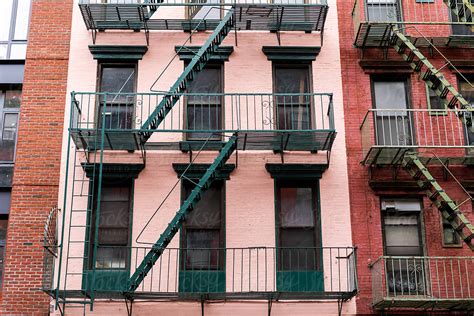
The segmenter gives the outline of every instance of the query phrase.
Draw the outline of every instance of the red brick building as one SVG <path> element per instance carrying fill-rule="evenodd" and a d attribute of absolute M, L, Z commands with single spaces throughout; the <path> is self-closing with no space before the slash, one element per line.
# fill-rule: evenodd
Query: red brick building
<path fill-rule="evenodd" d="M 442 1 L 394 0 L 357 0 L 353 1 L 338 1 L 340 40 L 347 140 L 349 183 L 353 240 L 358 249 L 358 277 L 360 290 L 357 302 L 357 313 L 376 313 L 389 310 L 415 312 L 456 310 L 465 311 L 473 307 L 473 261 L 472 226 L 468 227 L 474 220 L 471 196 L 474 176 L 472 155 L 473 135 L 471 112 L 455 112 L 448 108 L 461 109 L 474 102 L 474 61 L 472 15 L 468 1 L 451 1 L 452 10 Z"/>
<path fill-rule="evenodd" d="M 24 65 L 24 79 L 22 83 L 22 95 L 12 187 L 3 189 L 11 199 L 6 237 L 1 309 L 2 314 L 44 315 L 48 313 L 50 298 L 42 292 L 41 287 L 43 272 L 43 233 L 46 220 L 52 208 L 57 205 L 61 148 L 66 90 L 71 21 L 73 0 L 39 0 L 31 1 L 5 1 L 5 6 L 12 2 L 17 21 L 20 14 L 26 14 L 26 23 L 30 12 L 30 30 L 28 34 L 28 47 L 26 51 L 26 62 L 20 62 L 24 56 L 16 55 L 13 47 L 8 58 L 18 60 L 17 64 Z M 13 35 L 12 46 L 17 44 Z"/>

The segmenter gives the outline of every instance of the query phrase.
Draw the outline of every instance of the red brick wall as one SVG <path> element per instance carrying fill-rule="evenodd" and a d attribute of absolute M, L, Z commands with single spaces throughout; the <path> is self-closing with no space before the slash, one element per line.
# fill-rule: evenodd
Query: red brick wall
<path fill-rule="evenodd" d="M 23 91 L 23 99 L 19 127 L 17 151 L 12 192 L 12 199 L 7 239 L 2 303 L 1 308 L 2 314 L 34 314 L 43 315 L 48 312 L 50 298 L 40 290 L 42 277 L 42 239 L 45 220 L 50 209 L 57 204 L 60 166 L 64 109 L 65 103 L 71 21 L 72 17 L 72 0 L 33 0 Z"/>
<path fill-rule="evenodd" d="M 362 56 L 360 49 L 354 47 L 354 27 L 351 14 L 355 1 L 337 0 L 338 10 L 340 45 L 344 100 L 347 155 L 348 161 L 352 230 L 354 244 L 358 247 L 358 273 L 360 292 L 357 298 L 357 313 L 376 313 L 372 308 L 372 286 L 371 271 L 368 267 L 368 263 L 373 261 L 383 254 L 380 203 L 380 196 L 390 195 L 395 196 L 405 195 L 416 196 L 425 196 L 419 191 L 414 192 L 409 190 L 403 192 L 387 191 L 374 192 L 369 185 L 369 171 L 367 167 L 361 165 L 362 155 L 362 142 L 359 128 L 368 109 L 372 107 L 370 80 L 370 75 L 360 67 L 359 62 Z M 431 206 L 428 199 L 424 197 L 424 238 L 426 242 L 427 256 L 472 256 L 472 252 L 465 246 L 461 248 L 443 248 L 439 211 Z M 427 108 L 425 86 L 423 81 L 418 80 L 418 74 L 410 74 L 412 108 Z M 442 170 L 438 167 L 434 167 L 433 172 L 441 185 L 453 199 L 459 199 L 463 196 L 458 186 L 452 180 L 442 181 Z M 449 59 L 463 59 L 468 60 L 472 58 L 472 49 L 455 49 L 451 48 L 441 50 Z M 467 167 L 458 167 L 452 169 L 461 181 L 474 177 L 474 171 Z M 370 49 L 365 52 L 364 59 L 371 60 L 383 60 L 383 51 L 376 49 Z M 392 177 L 391 170 L 379 170 L 374 173 L 374 179 L 387 179 Z M 456 87 L 457 83 L 455 74 L 446 67 L 443 72 L 449 81 Z M 439 67 L 445 63 L 437 52 L 430 60 L 435 66 Z M 470 204 L 462 208 L 470 220 L 474 222 L 474 216 Z M 387 59 L 399 62 L 403 60 L 390 48 Z M 408 179 L 408 175 L 402 169 L 398 176 L 403 179 Z M 407 68 L 394 70 L 407 72 Z M 422 51 L 430 58 L 428 51 Z"/>

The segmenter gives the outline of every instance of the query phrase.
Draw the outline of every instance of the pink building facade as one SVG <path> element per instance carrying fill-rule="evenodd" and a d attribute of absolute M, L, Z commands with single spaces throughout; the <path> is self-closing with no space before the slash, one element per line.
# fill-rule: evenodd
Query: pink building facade
<path fill-rule="evenodd" d="M 248 2 L 207 4 L 145 1 L 91 1 L 75 3 L 73 11 L 65 119 L 63 138 L 59 211 L 51 213 L 46 229 L 45 274 L 43 287 L 52 297 L 51 307 L 55 313 L 109 315 L 187 314 L 236 315 L 270 312 L 274 315 L 301 314 L 355 314 L 357 250 L 353 247 L 351 230 L 337 11 L 336 1 L 313 0 L 308 3 L 286 2 L 272 4 Z"/>

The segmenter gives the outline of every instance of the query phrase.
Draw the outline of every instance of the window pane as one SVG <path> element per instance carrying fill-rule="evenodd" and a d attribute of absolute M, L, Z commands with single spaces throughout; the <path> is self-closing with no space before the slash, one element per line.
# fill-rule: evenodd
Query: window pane
<path fill-rule="evenodd" d="M 421 241 L 419 236 L 420 230 L 419 223 L 419 215 L 415 213 L 398 213 L 394 214 L 384 214 L 384 235 L 386 250 L 386 255 L 422 255 Z"/>
<path fill-rule="evenodd" d="M 187 112 L 187 124 L 189 130 L 202 130 L 217 131 L 221 129 L 221 105 L 202 105 L 190 104 L 188 101 Z M 210 135 L 212 139 L 220 139 L 221 137 L 216 133 L 191 132 L 187 134 L 189 139 L 207 139 Z"/>
<path fill-rule="evenodd" d="M 0 59 L 6 59 L 7 57 L 7 45 L 5 44 L 0 44 Z M 1 31 L 1 26 L 0 29 Z"/>
<path fill-rule="evenodd" d="M 9 191 L 0 191 L 0 214 L 8 214 L 10 209 L 10 204 L 11 192 Z M 0 239 L 1 241 L 1 237 L 0 235 Z M 0 222 L 1 224 L 1 220 Z"/>
<path fill-rule="evenodd" d="M 446 108 L 445 104 L 443 103 L 441 99 L 436 93 L 436 92 L 431 89 L 427 86 L 426 88 L 428 92 L 429 101 L 429 105 L 430 109 L 437 110 L 445 110 Z"/>
<path fill-rule="evenodd" d="M 27 44 L 25 43 L 21 44 L 12 44 L 11 46 L 11 50 L 10 59 L 24 59 L 26 58 L 26 54 Z"/>
<path fill-rule="evenodd" d="M 7 41 L 9 38 L 10 27 L 12 12 L 12 6 L 13 0 L 1 0 L 0 3 L 0 41 Z"/>
<path fill-rule="evenodd" d="M 129 187 L 109 187 L 107 186 L 102 188 L 101 195 L 101 201 L 129 201 L 129 194 L 130 190 Z"/>
<path fill-rule="evenodd" d="M 208 189 L 201 199 L 197 204 L 194 209 L 189 215 L 186 219 L 186 227 L 203 228 L 214 228 L 219 229 L 221 226 L 222 189 L 222 186 L 215 185 Z M 190 194 L 193 188 L 187 185 L 186 186 L 186 197 Z"/>
<path fill-rule="evenodd" d="M 281 229 L 280 232 L 281 247 L 280 251 L 281 268 L 286 271 L 291 270 L 313 270 L 318 269 L 315 262 L 319 262 L 319 251 L 315 247 L 314 229 L 309 229 Z"/>
<path fill-rule="evenodd" d="M 406 99 L 405 82 L 401 81 L 397 82 L 393 82 L 375 81 L 374 83 L 375 105 L 377 109 L 406 109 L 407 107 Z M 396 115 L 400 115 L 405 112 L 396 111 Z M 393 112 L 385 112 L 385 115 L 389 115 Z"/>
<path fill-rule="evenodd" d="M 8 113 L 4 115 L 4 117 L 2 134 L 2 138 L 0 140 L 0 161 L 13 161 L 15 149 L 15 145 L 17 129 L 17 121 L 18 113 Z"/>
<path fill-rule="evenodd" d="M 131 68 L 107 67 L 102 67 L 101 88 L 101 92 L 122 93 L 132 93 L 134 90 L 135 72 L 135 68 Z M 112 100 L 107 99 L 107 102 L 124 101 L 119 98 L 125 98 L 123 97 L 113 97 Z"/>
<path fill-rule="evenodd" d="M 314 211 L 312 199 L 312 188 L 280 188 L 280 223 L 281 227 L 314 227 Z"/>
<path fill-rule="evenodd" d="M 27 38 L 28 30 L 28 26 L 30 11 L 30 6 L 31 0 L 18 0 L 18 6 L 17 10 L 16 21 L 14 39 L 17 40 L 26 40 Z"/>
<path fill-rule="evenodd" d="M 309 67 L 302 68 L 275 68 L 276 90 L 277 93 L 306 93 L 310 92 L 309 87 Z"/>
<path fill-rule="evenodd" d="M 104 246 L 108 245 L 127 246 L 128 244 L 128 226 L 126 229 L 120 228 L 106 228 L 100 227 L 99 230 L 99 237 L 98 239 L 99 245 L 104 245 Z"/>
<path fill-rule="evenodd" d="M 103 248 L 99 246 L 97 250 L 96 269 L 126 269 L 127 248 L 123 247 L 107 247 Z"/>
<path fill-rule="evenodd" d="M 22 90 L 7 90 L 5 94 L 5 102 L 4 107 L 7 108 L 19 108 L 21 103 Z"/>
<path fill-rule="evenodd" d="M 220 245 L 220 234 L 219 230 L 187 230 L 186 234 L 187 236 L 186 243 L 187 241 L 186 254 L 186 269 L 199 269 L 216 268 L 223 262 L 219 262 L 219 253 L 218 249 Z M 216 250 L 209 250 L 214 249 Z"/>
<path fill-rule="evenodd" d="M 110 227 L 119 228 L 128 228 L 129 224 L 129 201 L 121 201 L 119 202 L 102 202 L 101 206 L 100 219 L 99 224 L 101 228 L 112 228 Z"/>
<path fill-rule="evenodd" d="M 206 67 L 200 72 L 196 75 L 195 79 L 191 81 L 187 91 L 190 93 L 222 93 L 221 80 L 221 67 Z M 203 98 L 199 96 L 194 97 L 190 96 L 187 102 L 193 103 L 206 102 L 209 100 Z M 211 101 L 218 101 L 218 99 L 211 99 Z"/>

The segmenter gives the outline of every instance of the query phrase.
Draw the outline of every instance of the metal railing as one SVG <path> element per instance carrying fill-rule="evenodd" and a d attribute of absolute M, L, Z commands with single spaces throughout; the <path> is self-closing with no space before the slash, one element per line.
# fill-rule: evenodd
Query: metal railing
<path fill-rule="evenodd" d="M 372 288 L 373 304 L 376 305 L 384 301 L 425 300 L 443 300 L 445 301 L 474 300 L 474 256 L 468 257 L 431 257 L 421 256 L 417 257 L 399 256 L 382 256 L 370 265 L 372 276 Z"/>
<path fill-rule="evenodd" d="M 175 95 L 178 100 L 176 104 L 156 131 L 161 132 L 182 132 L 193 133 L 198 136 L 203 133 L 233 131 L 248 131 L 263 132 L 280 130 L 285 131 L 293 130 L 304 131 L 334 131 L 334 113 L 332 101 L 332 94 L 326 93 L 286 94 L 258 93 L 218 93 L 216 94 L 185 94 Z M 161 93 L 133 93 L 129 94 L 99 93 L 80 93 L 72 92 L 72 119 L 70 127 L 74 130 L 84 129 L 91 130 L 99 128 L 104 120 L 107 131 L 141 130 L 142 125 L 165 95 Z"/>
<path fill-rule="evenodd" d="M 371 148 L 377 147 L 382 148 L 474 148 L 474 135 L 469 132 L 471 128 L 458 117 L 458 115 L 472 116 L 472 112 L 466 111 L 440 110 L 418 109 L 371 109 L 366 114 L 360 126 L 363 156 L 367 155 Z"/>
<path fill-rule="evenodd" d="M 162 2 L 155 0 L 106 0 L 108 1 L 100 0 L 79 0 L 80 5 L 96 4 L 107 5 L 128 4 L 133 5 L 156 6 L 206 6 L 229 6 L 237 4 L 244 5 L 263 5 L 267 6 L 272 5 L 294 5 L 301 6 L 322 5 L 327 6 L 327 0 L 276 0 L 272 1 L 264 0 L 219 0 L 215 1 L 185 0 L 165 0 Z"/>
<path fill-rule="evenodd" d="M 360 30 L 361 24 L 372 24 L 373 32 L 379 32 L 381 37 L 385 29 L 380 29 L 376 30 L 376 25 L 385 25 L 390 24 L 395 25 L 409 35 L 416 37 L 440 37 L 454 35 L 474 35 L 464 25 L 474 26 L 474 21 L 466 22 L 459 21 L 457 15 L 453 14 L 449 8 L 443 0 L 422 1 L 414 0 L 356 0 L 353 9 L 352 15 L 356 37 Z M 462 1 L 456 1 L 457 11 L 462 11 L 469 12 L 470 10 Z"/>
<path fill-rule="evenodd" d="M 265 247 L 250 247 L 246 248 L 196 248 L 192 249 L 176 248 L 167 248 L 136 291 L 138 293 L 187 293 L 185 292 L 240 294 L 284 292 L 315 293 L 322 295 L 339 295 L 343 293 L 355 295 L 357 290 L 356 257 L 356 249 L 352 247 L 285 248 Z M 151 248 L 147 247 L 103 247 L 99 247 L 96 262 L 94 289 L 98 291 L 123 291 L 129 276 L 135 271 Z M 81 283 L 76 278 L 76 284 L 68 284 L 69 289 L 84 287 L 84 279 Z M 73 282 L 74 278 L 68 278 L 68 282 Z M 93 263 L 89 263 L 90 269 Z"/>

